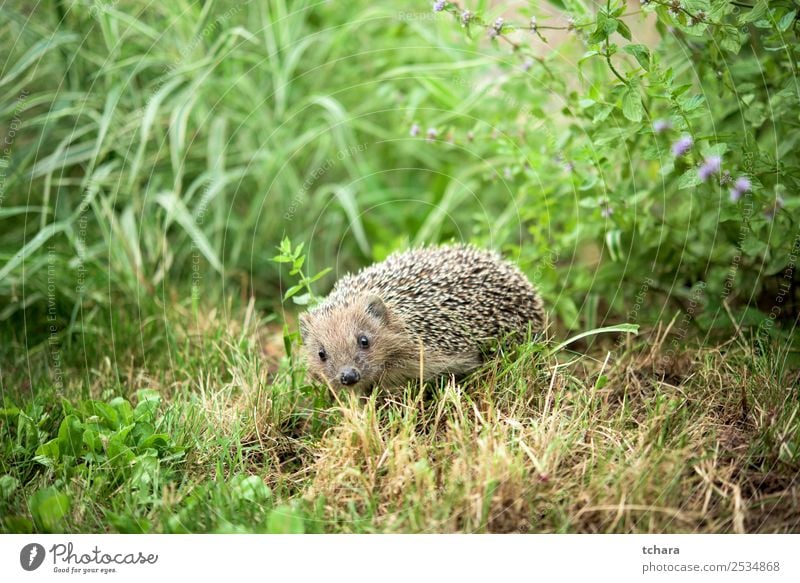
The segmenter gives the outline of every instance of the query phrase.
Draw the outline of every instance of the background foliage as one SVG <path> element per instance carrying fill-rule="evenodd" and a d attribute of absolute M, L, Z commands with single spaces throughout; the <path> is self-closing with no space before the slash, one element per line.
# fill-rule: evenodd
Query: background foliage
<path fill-rule="evenodd" d="M 263 338 L 249 334 L 277 319 L 291 324 L 296 300 L 323 293 L 337 277 L 403 246 L 463 239 L 504 251 L 538 284 L 554 317 L 556 335 L 622 321 L 673 331 L 664 358 L 653 358 L 661 379 L 673 376 L 685 346 L 736 337 L 748 352 L 754 377 L 776 379 L 756 410 L 748 467 L 797 469 L 796 394 L 781 393 L 781 380 L 796 362 L 798 219 L 800 108 L 798 2 L 754 0 L 484 2 L 385 2 L 179 1 L 147 5 L 132 1 L 62 0 L 51 3 L 6 2 L 0 9 L 0 90 L 0 350 L 3 450 L 0 484 L 6 531 L 100 528 L 122 530 L 314 530 L 331 518 L 329 484 L 313 483 L 306 514 L 321 522 L 301 526 L 297 506 L 286 506 L 304 480 L 280 465 L 310 463 L 308 452 L 336 422 L 324 411 L 331 398 L 304 384 L 287 339 L 284 353 L 264 365 Z M 224 399 L 263 407 L 279 475 L 269 488 L 250 474 L 253 453 L 241 440 L 264 445 L 247 419 L 222 425 L 229 433 L 199 434 L 207 409 Z M 701 414 L 666 397 L 642 415 L 677 415 L 676 444 Z M 556 508 L 547 529 L 636 529 L 638 523 L 596 525 Z M 487 515 L 456 524 L 428 523 L 413 516 L 396 528 L 489 528 Z M 83 507 L 77 491 L 112 497 L 110 507 Z M 206 500 L 230 500 L 208 516 L 198 514 Z M 355 502 L 338 519 L 366 520 Z M 611 377 L 601 371 L 585 385 L 600 390 Z M 190 460 L 207 472 L 200 478 L 182 473 Z M 399 440 L 406 428 L 394 418 L 384 421 Z M 575 433 L 593 414 L 590 405 L 575 420 Z M 462 435 L 460 452 L 470 458 L 469 439 Z M 667 481 L 672 464 L 651 479 Z"/>

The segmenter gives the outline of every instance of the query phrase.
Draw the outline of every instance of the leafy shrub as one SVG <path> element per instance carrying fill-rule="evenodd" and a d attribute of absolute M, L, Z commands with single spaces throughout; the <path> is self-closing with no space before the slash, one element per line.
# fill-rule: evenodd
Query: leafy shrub
<path fill-rule="evenodd" d="M 531 267 L 557 259 L 558 269 L 543 269 L 543 285 L 569 326 L 616 314 L 639 317 L 646 308 L 650 320 L 664 314 L 653 294 L 678 301 L 704 329 L 731 327 L 726 309 L 734 308 L 737 323 L 762 325 L 761 331 L 788 338 L 773 322 L 797 317 L 795 265 L 800 247 L 797 216 L 800 176 L 797 62 L 799 51 L 796 3 L 790 1 L 737 3 L 722 0 L 642 1 L 641 7 L 618 1 L 599 3 L 566 0 L 549 2 L 561 12 L 537 3 L 514 23 L 499 16 L 501 7 L 484 14 L 453 2 L 436 3 L 433 10 L 450 14 L 449 27 L 465 29 L 473 39 L 464 41 L 475 49 L 491 38 L 499 61 L 492 74 L 457 76 L 458 84 L 487 98 L 480 120 L 458 119 L 448 131 L 474 136 L 474 157 L 489 160 L 503 175 L 501 188 L 516 192 L 520 219 L 539 249 L 526 243 L 524 255 Z M 562 45 L 541 55 L 541 41 L 555 31 L 568 35 Z M 490 233 L 504 241 L 505 232 Z"/>
<path fill-rule="evenodd" d="M 34 526 L 40 531 L 51 532 L 63 529 L 71 507 L 69 489 L 76 479 L 100 498 L 107 497 L 121 484 L 125 482 L 130 502 L 148 504 L 160 497 L 162 484 L 169 476 L 173 465 L 183 458 L 183 450 L 170 435 L 159 431 L 165 420 L 159 413 L 161 398 L 157 391 L 139 390 L 135 406 L 120 396 L 106 402 L 87 400 L 74 404 L 63 400 L 60 414 L 55 415 L 34 404 L 24 410 L 14 407 L 3 408 L 2 441 L 3 456 L 0 482 L 3 494 L 1 504 L 10 504 L 19 482 L 30 483 L 42 469 L 46 472 L 39 477 L 44 485 L 32 494 L 28 503 L 34 524 L 25 525 L 26 517 L 10 516 L 3 526 L 10 530 L 29 531 Z"/>

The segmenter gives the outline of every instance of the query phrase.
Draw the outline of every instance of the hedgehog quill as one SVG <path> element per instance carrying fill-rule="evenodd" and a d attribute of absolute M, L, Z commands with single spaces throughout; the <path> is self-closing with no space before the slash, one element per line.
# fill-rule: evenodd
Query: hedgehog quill
<path fill-rule="evenodd" d="M 517 343 L 525 339 L 529 331 L 541 332 L 545 323 L 541 297 L 518 268 L 495 253 L 468 245 L 458 244 L 414 249 L 393 254 L 385 260 L 339 279 L 329 295 L 316 307 L 300 316 L 300 331 L 311 377 L 336 389 L 348 388 L 367 390 L 379 385 L 393 389 L 415 379 L 429 380 L 448 374 L 463 375 L 482 365 L 487 346 L 502 339 Z"/>

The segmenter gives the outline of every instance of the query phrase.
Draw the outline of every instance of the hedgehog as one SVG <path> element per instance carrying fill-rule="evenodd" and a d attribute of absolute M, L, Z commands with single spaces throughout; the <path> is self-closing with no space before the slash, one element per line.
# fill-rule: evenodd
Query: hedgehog
<path fill-rule="evenodd" d="M 543 305 L 539 294 L 519 269 L 496 253 L 464 244 L 423 247 L 393 254 L 385 260 L 339 279 L 329 295 L 317 306 L 301 315 L 299 327 L 309 371 L 312 378 L 338 390 L 347 388 L 366 391 L 375 387 L 395 388 L 403 386 L 410 380 L 430 380 L 446 375 L 461 377 L 479 367 L 497 342 L 517 343 L 525 340 L 529 333 L 542 332 L 544 325 Z"/>

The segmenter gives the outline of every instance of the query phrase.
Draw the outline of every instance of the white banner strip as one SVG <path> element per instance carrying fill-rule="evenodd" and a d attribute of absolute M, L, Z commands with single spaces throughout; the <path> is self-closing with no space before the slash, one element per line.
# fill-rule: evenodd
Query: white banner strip
<path fill-rule="evenodd" d="M 141 583 L 145 581 L 264 581 L 384 582 L 453 581 L 505 582 L 562 580 L 605 581 L 740 581 L 757 582 L 800 581 L 800 535 L 295 535 L 0 535 L 0 573 L 2 581 L 93 580 Z"/>

